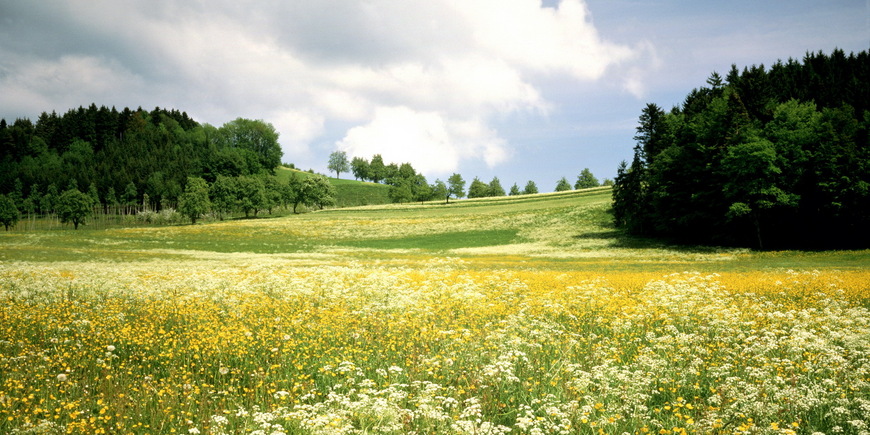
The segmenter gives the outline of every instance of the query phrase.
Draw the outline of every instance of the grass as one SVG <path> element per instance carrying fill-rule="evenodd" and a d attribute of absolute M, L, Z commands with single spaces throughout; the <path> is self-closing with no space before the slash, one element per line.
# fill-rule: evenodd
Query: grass
<path fill-rule="evenodd" d="M 350 207 L 383 204 L 387 204 L 391 202 L 388 196 L 389 189 L 389 185 L 345 179 L 328 177 L 330 182 L 336 189 L 336 207 Z M 285 182 L 289 179 L 291 173 L 294 173 L 302 179 L 312 176 L 312 173 L 289 168 L 284 166 L 279 166 L 276 171 L 276 175 L 280 181 Z"/>
<path fill-rule="evenodd" d="M 772 252 L 672 245 L 626 236 L 610 225 L 608 188 L 563 193 L 424 204 L 379 205 L 279 217 L 176 226 L 2 233 L 0 246 L 0 433 L 266 433 L 286 434 L 369 433 L 589 434 L 608 433 L 863 433 L 870 389 L 870 269 L 870 251 Z"/>

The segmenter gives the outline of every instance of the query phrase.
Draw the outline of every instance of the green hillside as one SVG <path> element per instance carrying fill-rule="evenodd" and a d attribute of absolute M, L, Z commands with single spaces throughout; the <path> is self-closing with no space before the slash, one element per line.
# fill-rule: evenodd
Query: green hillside
<path fill-rule="evenodd" d="M 576 269 L 666 270 L 682 264 L 695 270 L 745 269 L 810 265 L 814 267 L 860 268 L 869 251 L 820 253 L 790 252 L 772 254 L 754 253 L 747 250 L 673 245 L 661 241 L 630 236 L 612 226 L 610 187 L 591 189 L 530 195 L 459 200 L 446 204 L 440 201 L 404 204 L 386 204 L 332 209 L 265 219 L 237 220 L 191 225 L 96 229 L 87 225 L 78 231 L 60 230 L 0 233 L 0 261 L 76 261 L 84 255 L 96 260 L 109 261 L 149 258 L 182 258 L 240 253 L 255 255 L 329 256 L 338 255 L 344 261 L 380 259 L 388 262 L 410 255 L 445 255 L 463 258 L 488 258 L 495 263 L 513 265 L 542 261 Z M 343 185 L 376 192 L 388 187 L 339 179 Z M 289 169 L 278 173 L 289 176 Z"/>
<path fill-rule="evenodd" d="M 330 182 L 335 186 L 337 192 L 336 207 L 348 207 L 370 205 L 384 204 L 391 203 L 388 196 L 389 186 L 381 184 L 328 177 Z M 289 178 L 291 173 L 295 173 L 298 177 L 305 178 L 315 175 L 305 171 L 301 171 L 284 166 L 279 166 L 276 170 L 276 175 L 282 182 L 286 182 Z"/>

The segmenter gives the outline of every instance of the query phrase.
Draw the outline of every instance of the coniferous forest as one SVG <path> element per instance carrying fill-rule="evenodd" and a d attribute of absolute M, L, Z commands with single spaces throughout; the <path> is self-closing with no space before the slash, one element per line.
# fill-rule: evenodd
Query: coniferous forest
<path fill-rule="evenodd" d="M 615 224 L 632 234 L 658 236 L 690 243 L 746 246 L 761 249 L 801 248 L 805 249 L 864 248 L 870 246 L 870 96 L 870 62 L 867 51 L 847 55 L 840 49 L 829 54 L 809 53 L 801 60 L 779 61 L 768 69 L 762 65 L 745 67 L 741 72 L 735 64 L 724 78 L 714 72 L 705 86 L 690 91 L 681 106 L 665 111 L 655 104 L 647 104 L 640 117 L 632 163 L 621 162 L 613 189 Z"/>

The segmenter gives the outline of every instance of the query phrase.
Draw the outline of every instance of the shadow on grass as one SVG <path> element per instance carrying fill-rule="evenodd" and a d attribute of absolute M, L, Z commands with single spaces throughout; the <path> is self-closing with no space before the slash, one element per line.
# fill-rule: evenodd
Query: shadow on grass
<path fill-rule="evenodd" d="M 583 240 L 611 240 L 610 246 L 614 248 L 639 249 L 664 249 L 686 253 L 711 253 L 720 251 L 724 248 L 720 246 L 708 246 L 688 244 L 673 240 L 661 238 L 656 238 L 630 235 L 621 230 L 615 229 L 589 232 L 578 234 L 573 236 L 574 239 Z"/>

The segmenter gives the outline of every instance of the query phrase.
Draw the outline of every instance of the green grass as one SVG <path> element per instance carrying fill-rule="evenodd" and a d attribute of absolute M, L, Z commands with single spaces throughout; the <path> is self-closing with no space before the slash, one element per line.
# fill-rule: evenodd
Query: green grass
<path fill-rule="evenodd" d="M 391 202 L 388 196 L 389 189 L 388 185 L 353 180 L 327 177 L 336 189 L 336 207 L 349 207 L 382 204 L 386 204 Z M 314 175 L 312 173 L 289 168 L 284 166 L 279 166 L 276 171 L 276 175 L 281 182 L 286 182 L 292 173 L 303 179 Z M 344 176 L 350 176 L 350 174 L 344 174 Z"/>
<path fill-rule="evenodd" d="M 517 241 L 517 231 L 506 229 L 493 230 L 466 231 L 426 235 L 419 235 L 396 238 L 344 241 L 339 245 L 362 248 L 391 250 L 389 249 L 413 249 L 433 251 L 440 251 L 463 248 L 506 245 Z"/>
<path fill-rule="evenodd" d="M 138 258 L 172 258 L 197 252 L 296 255 L 340 251 L 349 258 L 378 258 L 388 262 L 400 250 L 464 257 L 488 258 L 492 263 L 510 267 L 528 263 L 563 270 L 610 270 L 643 271 L 697 270 L 704 272 L 733 272 L 755 270 L 816 269 L 863 270 L 870 264 L 870 251 L 784 252 L 755 252 L 744 249 L 673 245 L 662 241 L 629 236 L 613 227 L 610 206 L 610 188 L 521 196 L 406 204 L 384 204 L 360 207 L 332 209 L 310 213 L 189 225 L 96 229 L 85 226 L 76 231 L 66 227 L 40 231 L 13 231 L 0 234 L 0 261 L 79 261 L 84 258 L 106 261 L 125 261 Z M 370 187 L 350 180 L 342 180 L 338 185 Z"/>
<path fill-rule="evenodd" d="M 865 412 L 867 353 L 870 251 L 781 252 L 671 245 L 661 241 L 631 237 L 612 227 L 609 188 L 560 193 L 418 204 L 390 204 L 191 225 L 0 232 L 0 433 L 250 433 L 268 422 L 288 433 L 484 433 L 489 422 L 517 429 L 510 433 L 787 433 L 773 428 L 792 427 L 800 433 L 827 432 L 836 424 L 845 427 Z"/>

